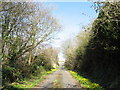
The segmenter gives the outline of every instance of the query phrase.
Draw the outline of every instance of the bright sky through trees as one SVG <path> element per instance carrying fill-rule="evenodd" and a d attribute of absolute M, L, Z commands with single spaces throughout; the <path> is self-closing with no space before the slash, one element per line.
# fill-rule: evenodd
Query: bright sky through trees
<path fill-rule="evenodd" d="M 93 8 L 92 5 L 94 4 L 91 2 L 51 2 L 50 4 L 54 6 L 55 6 L 56 10 L 53 11 L 54 16 L 58 18 L 59 21 L 62 25 L 62 31 L 56 35 L 56 37 L 57 39 L 53 41 L 52 45 L 53 47 L 57 47 L 61 48 L 62 43 L 66 40 L 70 38 L 72 38 L 76 36 L 82 29 L 82 27 L 87 25 L 91 23 L 97 16 L 97 14 Z M 63 59 L 63 56 L 61 52 L 59 55 L 60 60 Z"/>
<path fill-rule="evenodd" d="M 85 26 L 89 24 L 97 17 L 97 13 L 95 11 L 92 6 L 93 4 L 94 3 L 86 0 L 63 0 L 65 1 L 61 0 L 34 0 L 31 2 L 39 2 L 37 3 L 44 1 L 42 2 L 47 2 L 46 4 L 53 6 L 54 9 L 55 7 L 55 10 L 53 10 L 53 16 L 55 16 L 58 20 L 58 21 L 62 26 L 62 31 L 55 35 L 56 39 L 51 42 L 53 43 L 51 43 L 53 47 L 55 47 L 60 48 L 61 51 L 62 49 L 61 48 L 63 46 L 61 46 L 63 42 L 67 41 L 66 40 L 71 38 L 72 39 L 74 37 L 81 31 L 83 26 Z M 59 55 L 59 58 L 62 59 L 63 59 L 62 51 L 61 52 Z M 25 0 L 21 0 L 19 1 L 23 1 Z M 30 1 L 32 0 L 28 0 L 28 2 Z M 103 1 L 105 0 L 101 0 L 99 1 Z"/>
<path fill-rule="evenodd" d="M 90 1 L 88 0 L 33 0 L 36 2 L 85 2 Z M 99 1 L 103 2 L 104 1 L 108 1 L 106 0 L 90 0 L 92 1 Z M 115 1 L 113 0 L 108 0 L 111 1 Z"/>

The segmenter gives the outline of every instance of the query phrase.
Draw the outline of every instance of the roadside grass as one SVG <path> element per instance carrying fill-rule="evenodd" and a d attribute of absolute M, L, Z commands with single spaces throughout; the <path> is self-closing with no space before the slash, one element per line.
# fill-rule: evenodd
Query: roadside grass
<path fill-rule="evenodd" d="M 90 80 L 79 75 L 75 72 L 73 71 L 69 71 L 72 76 L 77 80 L 78 80 L 82 88 L 90 88 L 96 90 L 106 90 L 98 84 L 96 83 L 92 83 Z"/>
<path fill-rule="evenodd" d="M 30 88 L 33 88 L 41 82 L 44 78 L 46 76 L 49 74 L 50 74 L 58 69 L 53 69 L 50 71 L 44 72 L 36 76 L 32 76 L 30 79 L 26 78 L 24 80 L 17 82 L 12 83 L 8 85 L 8 87 L 3 90 L 10 90 L 8 89 L 17 90 L 26 90 Z"/>

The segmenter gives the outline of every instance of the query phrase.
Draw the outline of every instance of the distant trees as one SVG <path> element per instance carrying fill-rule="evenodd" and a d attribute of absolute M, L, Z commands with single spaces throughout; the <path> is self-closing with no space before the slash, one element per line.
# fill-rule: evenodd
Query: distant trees
<path fill-rule="evenodd" d="M 57 22 L 56 18 L 54 18 L 51 14 L 51 10 L 41 3 L 34 3 L 26 2 L 28 3 L 22 2 L 1 2 L 0 5 L 1 5 L 0 12 L 0 24 L 2 27 L 2 29 L 0 31 L 0 38 L 1 48 L 2 56 L 1 54 L 2 59 L 3 71 L 3 76 L 4 82 L 7 81 L 11 82 L 14 81 L 22 76 L 22 73 L 26 72 L 26 68 L 29 72 L 33 72 L 31 70 L 31 65 L 35 64 L 36 63 L 34 62 L 39 62 L 38 66 L 43 65 L 39 63 L 41 58 L 45 60 L 47 60 L 47 58 L 41 56 L 41 48 L 43 44 L 43 42 L 49 41 L 52 38 L 55 33 L 56 32 L 60 30 L 60 26 Z M 39 51 L 40 53 L 38 54 L 37 52 Z M 40 57 L 39 59 L 36 57 Z"/>
<path fill-rule="evenodd" d="M 119 44 L 120 39 L 120 2 L 105 2 L 107 3 L 102 3 L 102 5 L 99 5 L 98 3 L 97 9 L 99 10 L 99 14 L 97 18 L 92 25 L 91 29 L 90 27 L 90 33 L 86 36 L 87 35 L 82 36 L 87 38 L 83 39 L 81 38 L 77 39 L 83 43 L 79 43 L 79 45 L 75 52 L 72 53 L 77 53 L 74 55 L 76 55 L 74 60 L 72 60 L 73 63 L 76 62 L 76 64 L 74 64 L 74 66 L 73 70 L 83 74 L 83 75 L 88 77 L 92 80 L 99 83 L 104 87 L 111 88 L 115 88 L 119 87 L 120 81 L 120 71 L 119 73 L 120 68 L 119 63 L 120 65 L 120 47 L 119 49 L 120 43 Z M 69 60 L 65 62 L 68 64 L 70 62 Z M 81 35 L 82 34 L 78 35 L 81 36 Z"/>
<path fill-rule="evenodd" d="M 75 62 L 74 62 L 76 54 L 75 52 L 76 48 L 76 46 L 74 46 L 74 42 L 70 39 L 66 41 L 63 43 L 63 48 L 65 59 L 66 57 L 65 65 L 67 68 L 73 70 Z"/>
<path fill-rule="evenodd" d="M 51 64 L 51 67 L 55 67 L 58 66 L 58 57 L 59 49 L 50 47 L 46 49 L 44 49 L 44 54 L 47 59 L 48 57 L 48 59 L 50 63 L 48 64 Z M 45 63 L 45 65 L 46 65 L 46 64 Z"/>
<path fill-rule="evenodd" d="M 65 41 L 64 50 L 65 57 L 66 59 L 65 64 L 67 68 L 68 66 L 68 69 L 75 70 L 76 70 L 81 67 L 80 66 L 79 64 L 83 61 L 81 60 L 86 48 L 84 47 L 88 44 L 90 37 L 91 36 L 89 36 L 91 32 L 90 32 L 89 28 L 85 27 L 87 28 L 85 30 L 87 31 L 83 31 L 79 33 L 75 39 L 71 40 Z M 70 43 L 67 43 L 68 42 Z"/>

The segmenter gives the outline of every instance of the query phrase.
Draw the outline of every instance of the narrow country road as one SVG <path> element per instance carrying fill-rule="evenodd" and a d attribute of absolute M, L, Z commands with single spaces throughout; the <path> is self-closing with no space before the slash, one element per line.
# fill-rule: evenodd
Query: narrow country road
<path fill-rule="evenodd" d="M 76 80 L 71 76 L 69 72 L 64 69 L 64 66 L 61 65 L 58 69 L 58 70 L 51 74 L 46 77 L 45 80 L 44 80 L 39 84 L 34 88 L 80 88 L 80 86 Z"/>

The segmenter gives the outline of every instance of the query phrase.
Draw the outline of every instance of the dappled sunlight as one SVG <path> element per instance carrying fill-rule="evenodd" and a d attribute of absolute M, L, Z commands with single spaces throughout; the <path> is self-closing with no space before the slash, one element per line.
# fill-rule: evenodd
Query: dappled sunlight
<path fill-rule="evenodd" d="M 82 89 L 87 88 L 94 89 L 103 90 L 107 88 L 120 88 L 120 42 L 120 1 L 109 0 L 100 0 L 100 2 L 91 2 L 97 0 L 64 0 L 53 2 L 53 0 L 47 2 L 43 2 L 35 0 L 19 1 L 10 0 L 6 1 L 4 0 L 0 2 L 1 7 L 0 10 L 0 23 L 1 27 L 0 32 L 0 58 L 1 62 L 0 69 L 1 67 L 0 78 L 0 89 L 11 90 L 15 89 L 16 90 L 41 89 L 46 89 L 50 88 L 54 89 L 59 88 L 68 88 Z M 56 4 L 57 8 L 53 6 Z"/>

